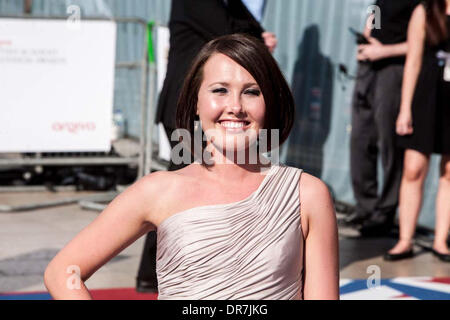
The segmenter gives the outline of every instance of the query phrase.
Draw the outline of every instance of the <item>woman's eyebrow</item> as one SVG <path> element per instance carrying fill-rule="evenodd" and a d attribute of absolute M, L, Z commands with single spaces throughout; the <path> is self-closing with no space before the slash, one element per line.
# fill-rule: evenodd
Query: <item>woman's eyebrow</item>
<path fill-rule="evenodd" d="M 259 85 L 257 83 L 253 82 L 249 83 L 246 83 L 244 86 L 244 88 L 248 88 L 250 87 L 257 86 L 259 89 Z"/>
<path fill-rule="evenodd" d="M 225 87 L 228 87 L 229 85 L 229 83 L 225 82 L 213 82 L 215 83 L 211 83 L 208 87 L 210 87 L 216 85 L 221 85 Z M 248 87 L 257 86 L 259 87 L 257 83 L 255 82 L 248 82 L 250 83 L 245 83 L 243 86 L 243 87 L 248 88 Z"/>
<path fill-rule="evenodd" d="M 208 87 L 209 87 L 216 85 L 221 85 L 226 87 L 229 86 L 229 83 L 225 82 L 213 82 L 215 83 L 211 83 Z"/>

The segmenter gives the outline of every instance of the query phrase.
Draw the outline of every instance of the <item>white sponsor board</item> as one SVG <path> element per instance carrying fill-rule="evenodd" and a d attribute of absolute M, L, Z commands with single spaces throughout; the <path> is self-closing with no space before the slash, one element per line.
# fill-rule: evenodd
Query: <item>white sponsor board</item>
<path fill-rule="evenodd" d="M 109 151 L 111 146 L 111 133 L 114 87 L 114 73 L 116 41 L 116 24 L 111 21 L 86 21 L 26 19 L 14 19 L 0 18 L 0 152 L 66 152 L 89 151 Z"/>

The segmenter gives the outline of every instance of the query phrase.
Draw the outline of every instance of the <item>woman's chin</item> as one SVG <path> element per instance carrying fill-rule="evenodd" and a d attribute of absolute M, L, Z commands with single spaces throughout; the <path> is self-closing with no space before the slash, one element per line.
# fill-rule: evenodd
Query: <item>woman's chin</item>
<path fill-rule="evenodd" d="M 212 142 L 216 150 L 220 153 L 224 155 L 233 155 L 237 159 L 243 159 L 248 158 L 249 153 L 252 152 L 256 154 L 257 150 L 256 145 L 258 135 L 258 131 L 252 128 L 246 130 L 238 129 L 230 130 L 222 128 L 216 128 L 212 130 L 207 130 L 205 133 L 208 141 Z"/>
<path fill-rule="evenodd" d="M 225 155 L 231 155 L 237 156 L 237 159 L 245 159 L 249 152 L 257 152 L 256 143 L 256 139 L 249 140 L 245 141 L 236 141 L 230 138 L 222 143 L 217 143 L 217 140 L 213 142 L 216 149 L 220 152 Z"/>

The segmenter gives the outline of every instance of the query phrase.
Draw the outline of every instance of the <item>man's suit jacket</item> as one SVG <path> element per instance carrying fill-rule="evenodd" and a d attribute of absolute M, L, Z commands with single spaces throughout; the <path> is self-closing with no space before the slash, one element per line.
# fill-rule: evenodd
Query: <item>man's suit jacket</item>
<path fill-rule="evenodd" d="M 246 33 L 260 38 L 264 30 L 240 0 L 172 0 L 171 16 L 169 24 L 170 34 L 170 43 L 169 58 L 166 77 L 159 99 L 156 117 L 156 123 L 162 122 L 166 128 L 176 129 L 175 119 L 177 102 L 184 79 L 193 60 L 205 44 L 211 40 L 223 35 L 235 33 Z"/>

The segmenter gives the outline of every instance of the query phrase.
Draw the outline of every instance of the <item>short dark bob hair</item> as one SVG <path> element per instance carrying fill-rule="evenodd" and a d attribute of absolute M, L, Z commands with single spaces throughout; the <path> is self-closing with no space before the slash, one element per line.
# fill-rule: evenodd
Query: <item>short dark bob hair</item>
<path fill-rule="evenodd" d="M 176 120 L 177 128 L 188 130 L 193 138 L 194 134 L 194 122 L 198 119 L 196 114 L 198 99 L 198 93 L 203 80 L 203 68 L 210 57 L 218 53 L 226 55 L 248 71 L 256 81 L 262 91 L 266 108 L 265 113 L 264 130 L 279 129 L 279 145 L 285 142 L 293 125 L 295 108 L 292 93 L 277 63 L 261 40 L 245 34 L 233 34 L 216 38 L 205 45 L 194 60 L 184 82 L 177 105 Z M 271 146 L 270 134 L 268 134 L 268 152 Z"/>

